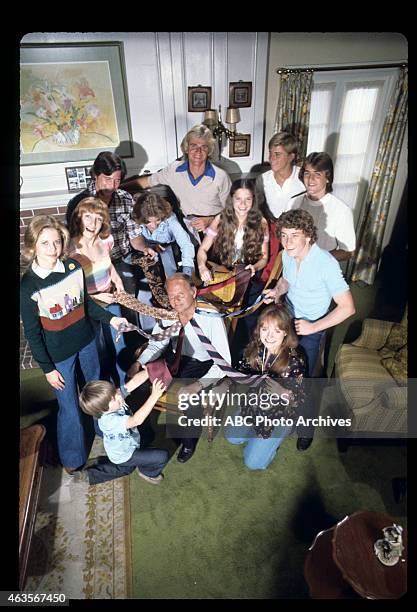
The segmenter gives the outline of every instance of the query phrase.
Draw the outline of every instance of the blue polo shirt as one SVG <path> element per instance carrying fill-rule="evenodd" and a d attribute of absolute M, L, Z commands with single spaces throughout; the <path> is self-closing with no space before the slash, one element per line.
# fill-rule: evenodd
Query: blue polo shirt
<path fill-rule="evenodd" d="M 204 176 L 206 176 L 214 179 L 215 175 L 215 171 L 213 166 L 209 160 L 207 159 L 204 173 L 198 177 L 194 178 L 189 169 L 189 164 L 188 160 L 176 168 L 176 172 L 183 172 L 187 171 L 190 180 L 193 186 L 197 185 Z"/>
<path fill-rule="evenodd" d="M 289 282 L 289 289 L 286 295 L 286 301 L 290 312 L 295 318 L 314 321 L 322 317 L 327 313 L 333 297 L 350 289 L 344 278 L 339 263 L 330 253 L 313 244 L 305 258 L 301 262 L 298 272 L 296 259 L 283 251 L 283 277 Z"/>

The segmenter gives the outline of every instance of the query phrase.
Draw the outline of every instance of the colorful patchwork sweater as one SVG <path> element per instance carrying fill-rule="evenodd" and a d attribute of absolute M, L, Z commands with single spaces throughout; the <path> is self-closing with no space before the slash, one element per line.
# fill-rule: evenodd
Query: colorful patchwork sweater
<path fill-rule="evenodd" d="M 88 295 L 85 283 L 85 279 L 81 265 L 73 259 L 69 258 L 64 263 L 65 273 L 57 272 L 52 272 L 44 279 L 40 278 L 30 267 L 22 277 L 20 293 L 21 313 L 25 334 L 30 346 L 34 358 L 46 374 L 56 369 L 54 364 L 70 357 L 87 345 L 96 335 L 89 318 L 108 323 L 114 316 L 96 304 Z"/>

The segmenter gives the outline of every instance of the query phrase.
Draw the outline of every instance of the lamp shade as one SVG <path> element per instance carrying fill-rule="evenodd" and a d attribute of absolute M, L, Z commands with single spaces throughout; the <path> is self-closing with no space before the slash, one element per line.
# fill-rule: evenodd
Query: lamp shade
<path fill-rule="evenodd" d="M 217 111 L 213 109 L 209 109 L 205 111 L 204 119 L 204 123 L 209 126 L 211 125 L 215 125 L 218 123 L 217 112 Z"/>
<path fill-rule="evenodd" d="M 237 108 L 233 108 L 229 107 L 227 108 L 226 119 L 226 123 L 231 124 L 235 124 L 239 122 L 240 120 L 240 116 L 239 109 Z"/>

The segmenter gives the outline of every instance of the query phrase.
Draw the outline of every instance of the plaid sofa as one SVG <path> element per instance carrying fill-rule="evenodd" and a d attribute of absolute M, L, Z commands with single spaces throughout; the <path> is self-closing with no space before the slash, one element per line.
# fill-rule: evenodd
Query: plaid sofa
<path fill-rule="evenodd" d="M 394 323 L 386 321 L 373 319 L 365 319 L 361 336 L 350 344 L 343 344 L 339 347 L 335 360 L 336 385 L 349 417 L 353 419 L 352 424 L 352 431 L 359 432 L 370 432 L 391 434 L 400 434 L 404 435 L 407 431 L 407 387 L 397 383 L 381 362 L 381 356 L 378 352 L 384 345 L 392 328 Z"/>

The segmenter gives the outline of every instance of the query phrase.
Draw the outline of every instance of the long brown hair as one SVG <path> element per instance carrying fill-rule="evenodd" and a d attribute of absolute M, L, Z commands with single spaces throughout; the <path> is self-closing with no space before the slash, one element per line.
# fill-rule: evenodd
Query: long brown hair
<path fill-rule="evenodd" d="M 71 237 L 77 245 L 78 248 L 79 244 L 79 241 L 83 234 L 84 228 L 83 229 L 82 218 L 83 214 L 87 212 L 99 214 L 102 219 L 102 225 L 98 237 L 104 239 L 110 235 L 111 231 L 111 226 L 110 217 L 107 205 L 97 197 L 90 196 L 81 200 L 76 207 L 71 217 L 69 230 Z"/>
<path fill-rule="evenodd" d="M 290 350 L 298 346 L 298 338 L 295 332 L 292 319 L 284 305 L 279 304 L 269 306 L 263 310 L 258 319 L 257 324 L 252 339 L 246 348 L 243 355 L 251 367 L 256 370 L 260 369 L 259 353 L 263 345 L 260 339 L 260 330 L 264 323 L 272 323 L 285 333 L 278 358 L 269 370 L 279 375 L 287 368 L 289 361 Z"/>
<path fill-rule="evenodd" d="M 230 194 L 227 199 L 225 209 L 221 212 L 217 236 L 213 246 L 213 251 L 218 257 L 221 264 L 230 267 L 233 262 L 234 243 L 236 230 L 238 229 L 238 222 L 233 205 L 233 196 L 238 189 L 246 189 L 250 191 L 253 197 L 253 204 L 248 214 L 244 229 L 241 261 L 246 264 L 255 264 L 262 256 L 262 245 L 264 238 L 264 229 L 262 225 L 262 215 L 258 207 L 255 190 L 255 185 L 253 181 L 246 179 L 238 179 L 232 183 Z"/>

